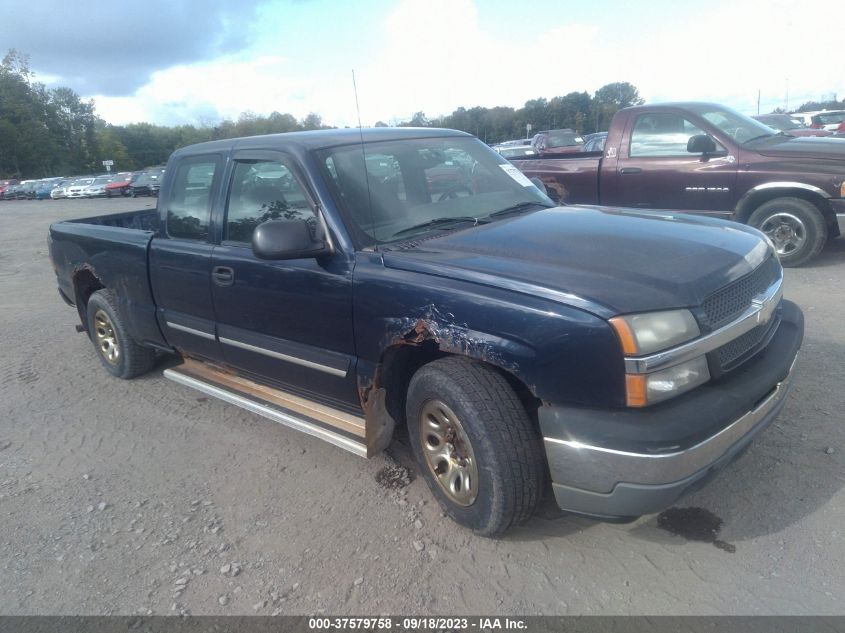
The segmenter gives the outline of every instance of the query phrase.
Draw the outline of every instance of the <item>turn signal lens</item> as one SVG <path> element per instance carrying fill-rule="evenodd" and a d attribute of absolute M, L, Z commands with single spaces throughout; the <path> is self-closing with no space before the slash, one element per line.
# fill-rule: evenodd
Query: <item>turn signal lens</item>
<path fill-rule="evenodd" d="M 623 317 L 614 317 L 608 320 L 616 332 L 622 346 L 624 355 L 636 355 L 638 351 L 636 340 L 629 324 Z"/>
<path fill-rule="evenodd" d="M 648 404 L 647 400 L 646 375 L 638 374 L 626 374 L 626 398 L 628 407 L 643 407 Z"/>

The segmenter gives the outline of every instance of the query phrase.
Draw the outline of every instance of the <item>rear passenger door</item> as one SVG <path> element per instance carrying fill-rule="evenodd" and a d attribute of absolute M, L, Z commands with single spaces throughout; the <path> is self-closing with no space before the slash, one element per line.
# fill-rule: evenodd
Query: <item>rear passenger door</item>
<path fill-rule="evenodd" d="M 352 320 L 352 266 L 340 252 L 323 257 L 286 260 L 263 260 L 256 257 L 251 248 L 252 232 L 260 223 L 272 219 L 303 219 L 311 223 L 315 232 L 325 231 L 318 211 L 291 158 L 282 153 L 262 150 L 242 150 L 234 155 L 228 171 L 228 192 L 221 230 L 221 244 L 213 250 L 212 292 L 222 353 L 227 364 L 311 398 L 336 406 L 358 406 Z"/>
<path fill-rule="evenodd" d="M 185 354 L 219 360 L 221 355 L 215 336 L 215 319 L 211 289 L 212 225 L 213 193 L 219 189 L 218 183 L 222 176 L 224 161 L 222 154 L 187 156 L 175 163 L 169 189 L 159 200 L 159 208 L 164 210 L 165 220 L 151 246 L 149 269 L 159 323 L 167 342 Z"/>

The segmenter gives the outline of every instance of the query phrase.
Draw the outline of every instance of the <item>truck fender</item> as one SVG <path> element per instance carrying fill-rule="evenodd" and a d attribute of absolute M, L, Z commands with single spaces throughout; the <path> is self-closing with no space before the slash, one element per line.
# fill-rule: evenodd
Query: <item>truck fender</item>
<path fill-rule="evenodd" d="M 460 355 L 496 367 L 512 382 L 527 404 L 535 400 L 534 391 L 526 382 L 520 370 L 520 362 L 535 357 L 534 350 L 519 342 L 474 329 L 456 319 L 454 315 L 440 310 L 435 305 L 427 305 L 413 312 L 418 316 L 383 319 L 384 334 L 380 347 L 380 357 L 377 364 L 358 362 L 358 391 L 367 422 L 368 438 L 372 429 L 373 442 L 381 446 L 387 446 L 397 422 L 404 421 L 404 397 L 408 382 L 415 371 L 427 362 L 449 355 Z"/>

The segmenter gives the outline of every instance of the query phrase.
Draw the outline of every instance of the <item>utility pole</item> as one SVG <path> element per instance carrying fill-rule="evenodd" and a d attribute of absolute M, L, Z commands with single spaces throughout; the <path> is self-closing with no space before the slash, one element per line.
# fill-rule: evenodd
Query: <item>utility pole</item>
<path fill-rule="evenodd" d="M 761 95 L 761 91 L 758 87 L 757 111 L 757 115 L 760 115 L 760 107 Z"/>
<path fill-rule="evenodd" d="M 789 110 L 789 81 L 787 77 L 786 79 L 786 85 L 785 106 L 785 110 L 788 114 Z"/>

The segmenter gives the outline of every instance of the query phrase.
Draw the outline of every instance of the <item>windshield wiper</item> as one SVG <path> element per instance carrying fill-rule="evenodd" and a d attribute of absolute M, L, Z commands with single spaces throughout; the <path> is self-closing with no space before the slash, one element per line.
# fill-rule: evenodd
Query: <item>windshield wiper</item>
<path fill-rule="evenodd" d="M 790 136 L 781 132 L 780 133 L 764 134 L 753 137 L 742 142 L 744 144 L 745 144 L 761 139 L 766 138 L 770 138 L 777 135 L 782 134 L 786 136 Z"/>
<path fill-rule="evenodd" d="M 445 217 L 435 218 L 403 229 L 393 234 L 393 238 L 422 229 L 429 227 L 438 227 L 443 225 L 460 223 L 471 222 L 476 226 L 479 222 L 479 218 L 472 216 L 458 216 L 454 217 Z"/>
<path fill-rule="evenodd" d="M 529 210 L 534 207 L 553 208 L 554 205 L 548 205 L 538 202 L 522 202 L 491 213 L 486 217 L 497 217 L 513 213 L 517 213 Z"/>

